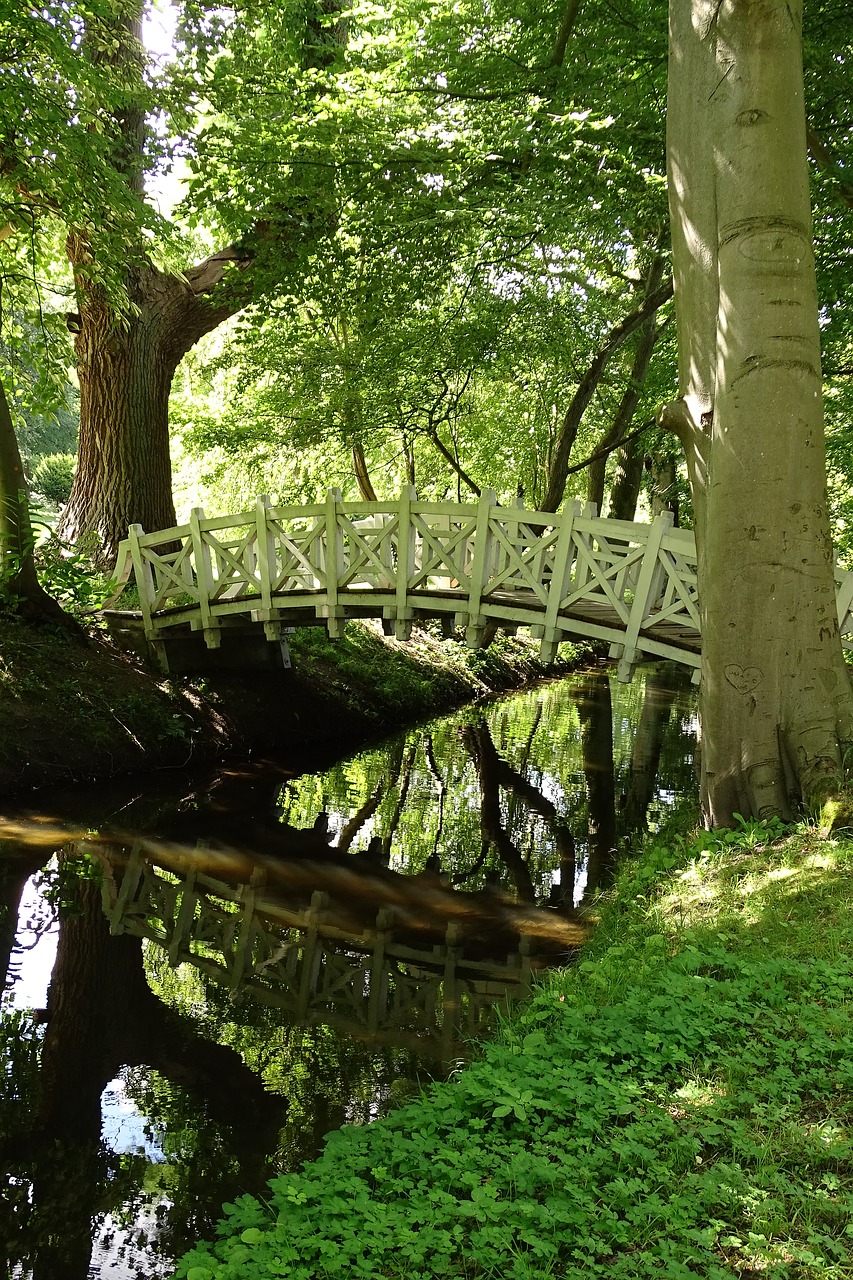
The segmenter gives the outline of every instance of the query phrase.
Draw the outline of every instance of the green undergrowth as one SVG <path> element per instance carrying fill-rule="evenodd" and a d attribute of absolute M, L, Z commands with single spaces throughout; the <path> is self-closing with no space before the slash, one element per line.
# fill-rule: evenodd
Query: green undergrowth
<path fill-rule="evenodd" d="M 402 713 L 411 718 L 432 714 L 489 693 L 516 689 L 544 676 L 564 674 L 594 654 L 590 645 L 562 644 L 557 662 L 547 667 L 538 661 L 539 644 L 526 635 L 508 636 L 499 632 L 488 649 L 471 650 L 459 639 L 442 639 L 437 623 L 413 629 L 410 641 L 398 642 L 382 635 L 378 623 L 349 623 L 342 638 L 330 641 L 324 628 L 301 628 L 288 638 L 294 669 L 298 675 L 337 696 L 367 722 L 399 725 Z"/>
<path fill-rule="evenodd" d="M 263 1202 L 246 1196 L 227 1206 L 219 1240 L 196 1247 L 180 1264 L 175 1275 L 191 1280 L 322 1280 L 334 1277 L 465 1278 L 605 1277 L 841 1279 L 853 1275 L 853 1177 L 850 1129 L 853 1109 L 853 842 L 846 834 L 824 841 L 813 828 L 782 836 L 773 824 L 743 824 L 739 834 L 656 837 L 603 902 L 597 935 L 577 966 L 551 974 L 526 1006 L 506 1021 L 475 1063 L 379 1122 L 332 1133 L 320 1159 L 273 1181 Z"/>

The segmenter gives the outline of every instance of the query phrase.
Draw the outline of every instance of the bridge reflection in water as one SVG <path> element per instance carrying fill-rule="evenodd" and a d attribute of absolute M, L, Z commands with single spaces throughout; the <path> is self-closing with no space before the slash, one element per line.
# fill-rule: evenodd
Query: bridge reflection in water
<path fill-rule="evenodd" d="M 532 969 L 563 959 L 586 937 L 587 928 L 548 909 L 519 906 L 495 893 L 466 894 L 447 887 L 432 873 L 409 877 L 384 868 L 356 873 L 341 862 L 283 861 L 267 856 L 251 858 L 227 847 L 184 848 L 162 841 L 136 840 L 129 849 L 103 843 L 83 845 L 103 867 L 103 904 L 113 934 L 126 933 L 160 944 L 172 965 L 191 963 L 207 977 L 225 984 L 235 998 L 250 998 L 283 1011 L 297 1023 L 331 1025 L 354 1035 L 418 1049 L 445 1059 L 460 1040 L 483 1031 L 495 1007 L 527 993 Z"/>

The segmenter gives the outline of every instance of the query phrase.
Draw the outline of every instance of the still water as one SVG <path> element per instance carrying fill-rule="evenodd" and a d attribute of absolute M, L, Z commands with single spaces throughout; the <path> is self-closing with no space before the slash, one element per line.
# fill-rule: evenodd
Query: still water
<path fill-rule="evenodd" d="M 366 1123 L 463 1058 L 470 1035 L 487 1032 L 495 1008 L 523 994 L 537 969 L 570 959 L 586 932 L 582 907 L 608 880 L 632 830 L 655 825 L 695 787 L 693 702 L 672 672 L 649 667 L 628 687 L 598 670 L 467 709 L 406 732 L 321 771 L 303 774 L 294 760 L 255 762 L 202 777 L 169 775 L 39 797 L 39 808 L 0 816 L 0 968 L 2 972 L 0 1128 L 4 1175 L 0 1226 L 1 1275 L 19 1280 L 159 1279 L 194 1239 L 211 1233 L 221 1205 L 319 1152 L 324 1133 L 345 1123 Z"/>

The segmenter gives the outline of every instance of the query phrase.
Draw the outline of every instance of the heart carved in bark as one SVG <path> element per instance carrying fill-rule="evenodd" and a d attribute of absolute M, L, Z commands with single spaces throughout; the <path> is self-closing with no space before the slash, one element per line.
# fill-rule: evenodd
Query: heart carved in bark
<path fill-rule="evenodd" d="M 743 667 L 738 664 L 731 664 L 725 667 L 724 672 L 727 680 L 738 693 L 744 695 L 749 694 L 759 685 L 763 674 L 760 668 L 754 667 Z"/>

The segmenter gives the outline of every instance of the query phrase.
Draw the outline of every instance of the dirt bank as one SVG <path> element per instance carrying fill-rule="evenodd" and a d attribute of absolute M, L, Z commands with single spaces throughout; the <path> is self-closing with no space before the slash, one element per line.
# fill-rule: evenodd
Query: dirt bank
<path fill-rule="evenodd" d="M 490 650 L 473 652 L 428 630 L 417 632 L 406 646 L 385 638 L 371 624 L 351 624 L 343 641 L 330 642 L 319 628 L 302 631 L 292 637 L 293 670 L 242 677 L 205 676 L 194 679 L 170 679 L 117 647 L 98 631 L 85 647 L 52 628 L 35 628 L 4 616 L 0 633 L 0 798 L 45 786 L 179 764 L 206 763 L 222 757 L 300 745 L 339 750 L 418 718 L 445 710 L 487 693 L 517 688 L 539 677 L 569 670 L 589 651 L 566 645 L 559 663 L 546 669 L 535 658 L 538 645 L 523 637 L 499 637 Z"/>

